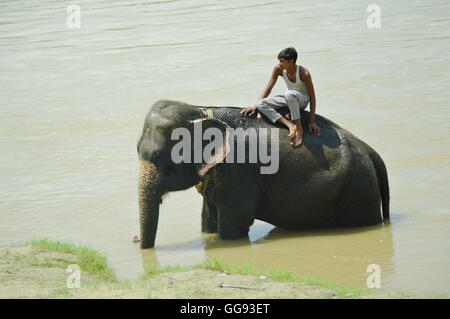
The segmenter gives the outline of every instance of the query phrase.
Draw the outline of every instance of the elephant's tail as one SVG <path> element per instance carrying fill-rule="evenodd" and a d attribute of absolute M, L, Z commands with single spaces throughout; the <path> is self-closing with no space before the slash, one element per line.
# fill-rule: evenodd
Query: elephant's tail
<path fill-rule="evenodd" d="M 386 167 L 384 162 L 379 155 L 373 149 L 369 153 L 375 168 L 381 196 L 382 202 L 382 207 L 383 219 L 386 220 L 390 218 L 389 205 L 390 200 L 389 187 L 388 176 Z"/>

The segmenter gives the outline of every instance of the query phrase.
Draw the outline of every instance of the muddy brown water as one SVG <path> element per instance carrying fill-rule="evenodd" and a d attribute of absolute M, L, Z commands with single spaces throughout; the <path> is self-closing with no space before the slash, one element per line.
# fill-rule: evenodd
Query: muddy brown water
<path fill-rule="evenodd" d="M 449 147 L 449 111 L 450 29 L 448 15 L 450 4 L 446 1 L 378 1 L 382 22 L 379 29 L 367 28 L 369 2 L 352 0 L 300 4 L 296 1 L 108 1 L 80 1 L 81 29 L 67 28 L 67 4 L 54 0 L 0 2 L 0 177 L 0 244 L 45 237 L 89 245 L 106 254 L 121 277 L 134 278 L 143 270 L 143 265 L 187 265 L 203 261 L 208 256 L 216 256 L 231 264 L 248 264 L 259 270 L 276 267 L 357 287 L 365 287 L 370 263 L 380 265 L 382 288 L 403 289 L 417 293 L 450 292 L 450 222 L 448 189 L 450 160 Z M 299 63 L 311 70 L 317 97 L 317 112 L 340 124 L 375 148 L 387 164 L 391 191 L 391 223 L 367 228 L 290 233 L 261 222 L 254 223 L 247 240 L 228 242 L 200 232 L 201 197 L 194 188 L 169 195 L 162 207 L 155 249 L 142 251 L 131 240 L 139 232 L 137 191 L 138 167 L 136 145 L 148 108 L 158 99 L 167 98 L 203 105 L 253 105 L 267 82 L 279 51 L 290 44 L 300 51 Z M 280 80 L 271 93 L 276 95 L 286 89 Z"/>

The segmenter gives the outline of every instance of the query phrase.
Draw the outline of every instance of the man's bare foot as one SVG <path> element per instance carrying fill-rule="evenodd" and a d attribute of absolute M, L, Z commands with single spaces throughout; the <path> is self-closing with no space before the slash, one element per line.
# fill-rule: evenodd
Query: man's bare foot
<path fill-rule="evenodd" d="M 291 143 L 291 144 L 293 147 L 297 147 L 301 145 L 303 136 L 303 133 L 297 130 L 296 130 L 294 138 Z"/>
<path fill-rule="evenodd" d="M 288 137 L 289 139 L 293 139 L 297 131 L 297 130 L 296 126 L 292 124 L 292 125 L 289 126 L 289 132 Z"/>

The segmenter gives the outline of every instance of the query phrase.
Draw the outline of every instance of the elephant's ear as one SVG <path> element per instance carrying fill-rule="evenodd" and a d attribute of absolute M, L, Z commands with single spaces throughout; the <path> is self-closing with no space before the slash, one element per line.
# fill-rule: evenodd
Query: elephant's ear
<path fill-rule="evenodd" d="M 226 129 L 231 127 L 226 123 L 218 119 L 210 118 L 202 118 L 196 120 L 190 121 L 195 125 L 201 126 L 202 142 L 202 159 L 203 157 L 203 153 L 206 142 L 207 141 L 203 141 L 203 137 L 206 130 L 210 128 L 214 128 L 218 129 L 222 133 L 218 136 L 222 137 L 222 141 L 219 146 L 215 148 L 215 154 L 207 159 L 203 159 L 201 165 L 198 169 L 198 174 L 202 177 L 213 167 L 218 164 L 223 162 L 227 155 L 230 150 L 229 142 L 229 131 Z"/>

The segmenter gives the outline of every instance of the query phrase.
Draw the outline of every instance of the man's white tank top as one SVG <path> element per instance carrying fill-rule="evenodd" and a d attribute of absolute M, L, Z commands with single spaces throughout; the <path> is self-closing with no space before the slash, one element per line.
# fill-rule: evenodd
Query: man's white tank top
<path fill-rule="evenodd" d="M 286 69 L 283 70 L 283 77 L 286 83 L 288 91 L 289 90 L 295 90 L 305 94 L 309 96 L 307 91 L 305 83 L 302 81 L 301 80 L 299 74 L 299 65 L 297 65 L 296 76 L 296 82 L 294 83 L 289 80 Z"/>

